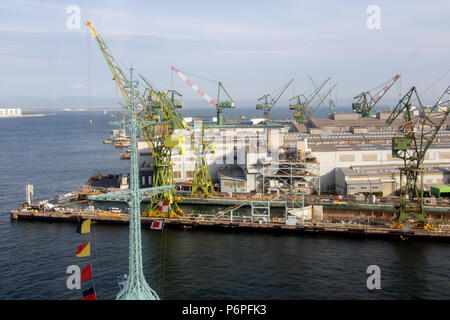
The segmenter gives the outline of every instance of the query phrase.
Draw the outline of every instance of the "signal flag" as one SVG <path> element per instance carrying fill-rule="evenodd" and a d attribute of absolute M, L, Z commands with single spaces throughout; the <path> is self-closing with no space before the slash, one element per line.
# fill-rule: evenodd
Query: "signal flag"
<path fill-rule="evenodd" d="M 158 206 L 157 210 L 163 212 L 168 212 L 170 201 L 171 200 L 164 200 L 166 201 L 161 201 Z"/>
<path fill-rule="evenodd" d="M 83 296 L 82 300 L 96 300 L 96 296 L 95 292 L 94 287 L 92 287 L 85 291 L 83 291 Z"/>
<path fill-rule="evenodd" d="M 87 243 L 86 243 L 77 247 L 76 257 L 86 257 L 90 256 L 90 242 L 89 242 Z"/>
<path fill-rule="evenodd" d="M 92 274 L 92 268 L 90 264 L 88 266 L 81 271 L 81 277 L 80 281 L 82 282 L 87 280 L 92 279 L 93 275 Z"/>
<path fill-rule="evenodd" d="M 158 230 L 162 230 L 163 225 L 163 221 L 161 220 L 155 220 L 157 221 L 153 221 L 150 228 L 153 229 Z"/>
<path fill-rule="evenodd" d="M 90 233 L 90 219 L 88 219 L 83 221 L 78 225 L 77 230 L 77 232 L 82 234 L 89 233 Z"/>

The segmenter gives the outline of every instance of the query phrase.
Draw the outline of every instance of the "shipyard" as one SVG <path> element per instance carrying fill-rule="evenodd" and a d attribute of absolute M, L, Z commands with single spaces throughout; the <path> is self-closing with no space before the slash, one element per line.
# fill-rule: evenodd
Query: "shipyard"
<path fill-rule="evenodd" d="M 329 90 L 314 108 L 309 108 L 304 101 L 290 106 L 295 111 L 293 119 L 271 120 L 268 112 L 290 83 L 286 84 L 271 103 L 257 105 L 257 109 L 264 109 L 264 118 L 236 119 L 223 119 L 223 110 L 217 106 L 217 117 L 209 118 L 182 117 L 176 110 L 182 107 L 182 100 L 158 99 L 153 102 L 161 109 L 160 103 L 166 100 L 167 108 L 174 106 L 170 113 L 170 125 L 172 129 L 164 134 L 153 132 L 153 136 L 146 132 L 136 139 L 138 162 L 139 187 L 144 189 L 173 184 L 172 191 L 161 196 L 144 199 L 145 209 L 142 215 L 143 223 L 161 218 L 167 226 L 200 227 L 215 227 L 236 229 L 324 231 L 354 234 L 356 230 L 367 236 L 397 234 L 403 239 L 412 232 L 427 233 L 433 239 L 449 237 L 450 227 L 450 122 L 448 107 L 443 104 L 418 107 L 399 103 L 395 111 L 370 112 L 376 103 L 400 76 L 396 76 L 361 111 L 359 102 L 353 104 L 354 113 L 336 113 L 329 107 L 329 118 L 316 118 L 312 116 L 333 89 Z M 126 222 L 127 208 L 120 214 L 95 208 L 98 203 L 124 200 L 106 196 L 110 192 L 122 192 L 130 189 L 130 174 L 125 173 L 106 176 L 95 174 L 78 191 L 33 205 L 28 195 L 26 206 L 11 212 L 12 219 L 44 219 L 64 221 L 73 220 L 73 216 L 95 215 L 98 222 Z M 412 183 L 401 179 L 402 159 L 392 145 L 406 136 L 402 131 L 409 116 L 432 132 L 433 140 L 427 140 L 426 151 L 420 164 L 421 180 L 415 182 L 422 190 L 421 197 L 409 201 L 406 186 Z M 111 131 L 111 137 L 102 142 L 127 151 L 120 154 L 120 159 L 130 159 L 131 149 L 125 126 Z M 313 101 L 323 85 L 315 90 L 306 102 Z M 205 208 L 204 212 L 190 212 L 186 207 Z M 233 106 L 235 102 L 231 100 L 223 102 L 224 108 Z M 429 120 L 438 116 L 439 126 Z M 386 121 L 395 117 L 388 127 Z"/>
<path fill-rule="evenodd" d="M 183 106 L 182 95 L 175 90 L 161 91 L 142 75 L 133 92 L 126 84 L 130 81 L 91 22 L 86 22 L 103 55 L 128 106 L 116 116 L 122 120 L 110 123 L 119 127 L 111 131 L 111 136 L 102 142 L 127 151 L 120 154 L 120 160 L 130 160 L 131 170 L 138 180 L 132 182 L 131 173 L 122 173 L 111 176 L 94 175 L 77 191 L 70 194 L 82 205 L 72 209 L 70 204 L 44 200 L 36 206 L 31 200 L 32 185 L 27 185 L 27 202 L 21 209 L 10 212 L 13 219 L 29 218 L 30 208 L 36 218 L 55 217 L 54 214 L 38 214 L 50 207 L 54 211 L 75 210 L 82 215 L 89 211 L 96 213 L 95 204 L 104 201 L 128 201 L 121 195 L 136 187 L 144 192 L 141 201 L 146 206 L 141 217 L 158 218 L 170 225 L 176 223 L 186 226 L 196 224 L 199 217 L 203 223 L 212 226 L 225 219 L 232 223 L 240 219 L 238 226 L 260 227 L 257 223 L 277 229 L 279 223 L 302 228 L 323 223 L 347 225 L 362 225 L 381 224 L 388 229 L 403 230 L 406 234 L 412 229 L 438 232 L 445 237 L 449 234 L 450 200 L 450 86 L 446 89 L 434 105 L 425 105 L 420 101 L 416 88 L 412 87 L 391 111 L 375 111 L 374 107 L 402 76 L 397 74 L 371 91 L 365 91 L 353 98 L 352 113 L 339 113 L 334 110 L 336 103 L 330 97 L 337 86 L 330 83 L 330 76 L 318 85 L 310 78 L 315 90 L 290 97 L 291 119 L 271 120 L 270 113 L 281 97 L 293 83 L 293 78 L 273 93 L 257 98 L 256 109 L 262 113 L 262 118 L 233 119 L 224 117 L 227 111 L 236 107 L 234 100 L 221 82 L 217 81 L 218 98 L 216 102 L 188 77 L 196 76 L 171 66 L 171 71 L 215 108 L 216 116 L 211 118 L 183 117 L 179 111 Z M 126 115 L 131 116 L 129 109 L 131 93 L 136 99 L 136 125 L 134 143 L 127 133 Z M 212 207 L 213 215 L 192 213 L 182 209 L 183 205 Z M 314 118 L 315 113 L 327 101 L 328 118 Z M 274 213 L 273 207 L 279 206 L 285 211 Z"/>
<path fill-rule="evenodd" d="M 429 3 L 348 3 L 295 1 L 263 2 L 216 1 L 184 2 L 109 1 L 65 3 L 54 0 L 5 1 L 2 7 L 0 106 L 0 169 L 0 247 L 4 256 L 0 267 L 0 300 L 147 300 L 146 313 L 160 312 L 170 318 L 250 316 L 279 319 L 281 312 L 300 315 L 306 305 L 289 300 L 338 300 L 339 309 L 324 307 L 334 315 L 345 306 L 345 300 L 442 300 L 449 299 L 450 189 L 450 70 L 448 64 L 448 24 L 449 5 L 439 0 Z M 91 317 L 87 302 L 79 309 Z"/>

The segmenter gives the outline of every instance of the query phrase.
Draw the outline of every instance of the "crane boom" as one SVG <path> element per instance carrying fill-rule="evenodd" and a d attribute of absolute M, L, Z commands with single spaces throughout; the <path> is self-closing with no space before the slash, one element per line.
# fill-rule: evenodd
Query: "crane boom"
<path fill-rule="evenodd" d="M 353 112 L 361 114 L 362 117 L 369 117 L 371 111 L 374 107 L 384 95 L 400 77 L 400 74 L 396 74 L 393 78 L 386 83 L 383 88 L 376 93 L 373 98 L 369 90 L 361 93 L 353 98 L 357 101 L 352 103 Z"/>
<path fill-rule="evenodd" d="M 94 37 L 97 42 L 104 57 L 113 75 L 114 79 L 117 83 L 120 90 L 126 101 L 129 101 L 130 94 L 125 85 L 127 77 L 120 67 L 118 63 L 114 57 L 110 53 L 108 48 L 102 38 L 98 33 L 93 26 L 91 22 L 87 21 L 85 23 L 90 29 Z"/>
<path fill-rule="evenodd" d="M 128 106 L 130 102 L 131 97 L 134 96 L 134 103 L 143 108 L 144 114 L 140 115 L 136 112 L 136 116 L 141 120 L 141 125 L 140 129 L 152 153 L 153 159 L 153 169 L 152 180 L 153 187 L 163 187 L 172 186 L 170 189 L 160 193 L 152 195 L 150 203 L 144 213 L 144 215 L 159 215 L 164 214 L 157 210 L 159 203 L 169 201 L 169 207 L 166 213 L 164 213 L 165 217 L 176 217 L 183 212 L 176 203 L 179 201 L 174 189 L 173 164 L 171 161 L 172 151 L 181 141 L 181 137 L 175 137 L 172 135 L 175 129 L 183 129 L 188 127 L 176 111 L 173 101 L 169 98 L 166 92 L 154 89 L 147 80 L 141 76 L 147 86 L 142 92 L 138 90 L 135 80 L 131 86 L 126 74 L 122 72 L 121 68 L 98 33 L 90 22 L 86 22 L 98 44 L 101 51 L 113 75 L 113 79 L 117 83 Z M 158 123 L 148 120 L 154 120 L 154 116 L 158 118 Z M 139 170 L 137 162 L 136 169 L 134 170 Z"/>
<path fill-rule="evenodd" d="M 216 107 L 219 105 L 209 96 L 201 89 L 191 80 L 184 75 L 181 71 L 171 66 L 171 69 L 184 81 L 195 91 L 206 100 L 211 104 L 215 106 Z"/>
<path fill-rule="evenodd" d="M 331 80 L 331 77 L 329 77 L 320 84 L 318 88 L 317 86 L 308 97 L 302 94 L 296 96 L 290 99 L 290 101 L 297 100 L 296 103 L 290 104 L 289 108 L 294 111 L 294 117 L 298 123 L 303 123 L 309 120 L 311 117 L 320 106 L 323 102 L 331 93 L 337 85 L 335 85 L 327 92 L 325 96 L 321 97 L 320 98 L 319 93 L 329 80 Z M 320 99 L 314 108 L 307 109 L 310 104 L 318 95 Z M 315 87 L 315 84 L 311 77 L 310 78 Z"/>
<path fill-rule="evenodd" d="M 337 86 L 337 83 L 330 88 L 330 89 L 319 101 L 314 108 L 310 111 L 309 116 L 310 117 L 314 114 L 321 105 L 323 102 L 332 92 Z"/>
<path fill-rule="evenodd" d="M 164 92 L 156 92 L 153 88 L 149 81 L 143 76 L 140 73 L 139 76 L 141 78 L 151 91 L 151 95 L 160 103 L 163 113 L 165 119 L 170 122 L 174 129 L 187 129 L 188 127 L 180 113 L 176 109 L 173 99 L 169 99 L 168 95 Z"/>
<path fill-rule="evenodd" d="M 370 109 L 374 108 L 373 107 L 381 98 L 390 88 L 400 76 L 398 73 L 384 88 L 379 91 L 373 99 L 373 101 L 369 106 Z"/>
<path fill-rule="evenodd" d="M 171 66 L 171 69 L 184 81 L 195 91 L 211 104 L 216 107 L 217 115 L 217 125 L 223 125 L 223 118 L 222 114 L 224 109 L 235 108 L 235 104 L 233 100 L 220 81 L 210 80 L 211 81 L 218 83 L 218 91 L 217 102 L 215 101 L 201 89 L 191 80 L 184 75 L 181 71 Z M 230 101 L 226 101 L 220 102 L 220 93 L 221 89 L 223 90 Z"/>
<path fill-rule="evenodd" d="M 400 115 L 404 115 L 404 121 L 400 128 L 398 136 L 392 139 L 392 157 L 401 158 L 403 161 L 403 166 L 400 170 L 400 201 L 398 221 L 399 225 L 403 223 L 411 214 L 417 219 L 418 226 L 424 227 L 426 222 L 424 214 L 423 197 L 423 180 L 424 170 L 422 166 L 427 151 L 450 114 L 450 87 L 449 85 L 437 102 L 430 108 L 426 109 L 421 102 L 415 87 L 411 88 L 399 102 L 386 121 L 386 125 L 391 125 Z M 411 101 L 414 94 L 422 112 L 422 117 L 412 117 Z M 406 178 L 405 188 L 402 180 L 404 175 Z"/>
<path fill-rule="evenodd" d="M 256 109 L 263 109 L 264 114 L 265 118 L 265 121 L 268 121 L 270 117 L 270 112 L 280 98 L 283 94 L 288 88 L 294 80 L 295 79 L 292 79 L 280 89 L 278 93 L 275 97 L 272 97 L 271 94 L 266 94 L 256 100 L 259 101 L 265 100 L 262 104 L 258 104 L 256 105 Z"/>

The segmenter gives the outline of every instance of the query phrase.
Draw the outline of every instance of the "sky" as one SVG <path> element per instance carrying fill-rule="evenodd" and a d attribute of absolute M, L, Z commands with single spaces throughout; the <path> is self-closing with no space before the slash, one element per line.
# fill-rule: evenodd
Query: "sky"
<path fill-rule="evenodd" d="M 267 93 L 274 93 L 291 79 L 296 79 L 283 96 L 285 100 L 297 94 L 309 94 L 313 89 L 308 74 L 318 83 L 331 76 L 330 84 L 338 84 L 333 96 L 339 105 L 350 104 L 353 97 L 364 91 L 376 88 L 398 73 L 402 76 L 383 99 L 385 104 L 394 103 L 412 86 L 416 86 L 424 103 L 433 103 L 450 83 L 449 43 L 450 25 L 450 1 L 426 1 L 407 0 L 387 1 L 295 1 L 291 0 L 165 1 L 65 1 L 1 0 L 0 8 L 0 107 L 48 108 L 67 107 L 96 107 L 116 104 L 121 100 L 106 63 L 96 43 L 84 21 L 91 21 L 124 69 L 132 65 L 135 70 L 163 88 L 175 87 L 186 99 L 208 109 L 208 104 L 170 70 L 172 65 L 183 71 L 222 82 L 239 107 L 254 107 L 256 99 Z M 189 77 L 214 99 L 217 91 L 217 83 L 197 77 Z M 369 29 L 366 22 L 373 14 L 367 10 L 372 4 L 380 8 L 379 29 Z M 80 10 L 80 28 L 69 29 L 67 25 L 73 13 L 66 10 L 75 4 Z"/>

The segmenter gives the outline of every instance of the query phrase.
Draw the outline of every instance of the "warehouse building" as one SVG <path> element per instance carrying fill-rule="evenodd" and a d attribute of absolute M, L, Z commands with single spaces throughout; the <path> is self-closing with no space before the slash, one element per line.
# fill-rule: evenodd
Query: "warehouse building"
<path fill-rule="evenodd" d="M 355 165 L 348 168 L 336 168 L 335 173 L 335 181 L 336 193 L 342 195 L 350 195 L 359 193 L 366 194 L 376 194 L 384 196 L 393 195 L 400 187 L 400 176 L 399 165 L 359 166 Z M 433 185 L 445 183 L 450 183 L 450 162 L 446 163 L 428 164 L 423 165 L 424 169 L 424 190 L 430 190 Z"/>
<path fill-rule="evenodd" d="M 336 183 L 335 168 L 348 168 L 360 166 L 371 166 L 373 167 L 385 165 L 394 165 L 400 168 L 403 164 L 401 159 L 392 157 L 391 143 L 388 144 L 358 144 L 336 145 L 321 145 L 311 146 L 311 153 L 319 160 L 320 166 L 320 175 L 321 191 L 333 193 L 336 192 L 335 183 Z M 432 145 L 426 154 L 424 164 L 437 164 L 450 163 L 450 143 L 447 142 L 443 143 L 436 143 Z"/>
<path fill-rule="evenodd" d="M 22 109 L 20 108 L 0 108 L 0 118 L 3 117 L 9 117 L 7 118 L 14 117 L 21 117 L 22 115 Z"/>

